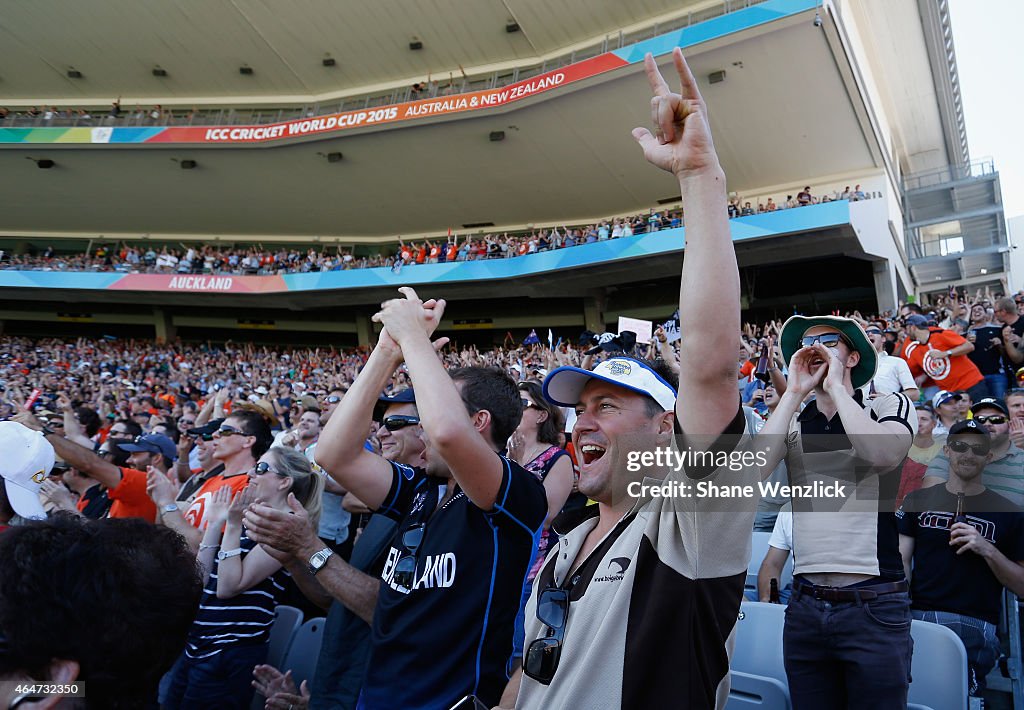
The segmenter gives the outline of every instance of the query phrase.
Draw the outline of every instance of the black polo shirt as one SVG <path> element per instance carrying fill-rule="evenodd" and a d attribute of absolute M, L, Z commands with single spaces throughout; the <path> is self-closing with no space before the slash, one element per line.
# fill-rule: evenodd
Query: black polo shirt
<path fill-rule="evenodd" d="M 843 497 L 794 497 L 794 556 L 797 574 L 824 573 L 867 574 L 889 580 L 904 578 L 894 511 L 902 465 L 883 471 L 874 470 L 855 450 L 838 413 L 829 419 L 819 409 L 813 399 L 791 423 L 785 459 L 791 483 L 797 486 L 839 484 L 846 487 Z M 900 393 L 882 395 L 865 401 L 861 390 L 856 390 L 852 397 L 878 423 L 895 421 L 906 427 L 912 438 L 917 429 L 916 411 L 908 398 Z"/>
<path fill-rule="evenodd" d="M 358 707 L 367 710 L 402 708 L 406 710 L 448 708 L 469 693 L 478 696 L 489 708 L 497 704 L 508 679 L 508 666 L 512 657 L 514 622 L 521 603 L 526 577 L 535 555 L 548 505 L 541 481 L 514 462 L 500 456 L 504 471 L 495 508 L 486 512 L 475 506 L 457 486 L 451 498 L 439 506 L 446 492 L 447 480 L 426 475 L 425 470 L 392 463 L 393 482 L 387 498 L 378 511 L 400 523 L 386 556 L 372 628 L 372 648 Z M 410 553 L 402 543 L 404 532 L 421 524 L 427 525 L 416 553 L 416 580 L 409 590 L 393 580 L 396 562 Z"/>

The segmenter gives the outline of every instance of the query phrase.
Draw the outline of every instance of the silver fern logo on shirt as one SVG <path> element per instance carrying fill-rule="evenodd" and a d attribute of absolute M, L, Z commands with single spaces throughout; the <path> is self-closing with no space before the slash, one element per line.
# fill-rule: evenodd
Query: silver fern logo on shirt
<path fill-rule="evenodd" d="M 607 566 L 608 574 L 594 578 L 593 583 L 608 582 L 612 582 L 621 581 L 631 562 L 630 558 L 624 557 L 619 557 L 610 559 Z"/>

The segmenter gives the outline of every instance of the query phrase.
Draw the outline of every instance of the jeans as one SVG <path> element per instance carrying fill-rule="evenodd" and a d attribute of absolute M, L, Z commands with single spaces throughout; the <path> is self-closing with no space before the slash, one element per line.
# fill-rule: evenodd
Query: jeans
<path fill-rule="evenodd" d="M 977 403 L 982 399 L 987 398 L 992 396 L 988 387 L 987 378 L 986 378 L 981 381 L 966 390 L 966 391 L 971 398 L 971 403 Z"/>
<path fill-rule="evenodd" d="M 901 710 L 906 707 L 913 647 L 909 596 L 907 592 L 887 593 L 869 601 L 833 602 L 819 600 L 795 588 L 786 612 L 783 640 L 784 659 L 794 710 L 820 710 L 824 708 L 839 710 Z"/>
<path fill-rule="evenodd" d="M 970 696 L 980 696 L 986 687 L 986 677 L 995 665 L 1000 655 L 1000 648 L 996 633 L 996 626 L 984 620 L 950 612 L 913 610 L 913 618 L 942 625 L 954 631 L 964 644 L 968 660 L 968 687 Z"/>
<path fill-rule="evenodd" d="M 1001 374 L 985 375 L 985 381 L 988 387 L 990 396 L 1001 401 L 1003 400 L 1008 389 L 1008 379 L 1006 374 Z"/>
<path fill-rule="evenodd" d="M 242 646 L 234 645 L 208 658 L 194 659 L 183 656 L 174 673 L 164 706 L 165 710 L 247 710 L 252 702 L 254 690 L 251 684 L 253 668 L 266 660 L 268 644 Z"/>

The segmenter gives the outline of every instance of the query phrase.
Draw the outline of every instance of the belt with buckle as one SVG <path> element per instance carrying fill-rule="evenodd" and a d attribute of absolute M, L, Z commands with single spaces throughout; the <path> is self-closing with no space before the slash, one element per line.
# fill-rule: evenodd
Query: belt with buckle
<path fill-rule="evenodd" d="M 884 583 L 859 587 L 834 587 L 814 585 L 795 579 L 794 589 L 802 595 L 807 595 L 819 600 L 838 602 L 851 602 L 871 600 L 885 594 L 909 591 L 909 584 L 905 581 Z"/>

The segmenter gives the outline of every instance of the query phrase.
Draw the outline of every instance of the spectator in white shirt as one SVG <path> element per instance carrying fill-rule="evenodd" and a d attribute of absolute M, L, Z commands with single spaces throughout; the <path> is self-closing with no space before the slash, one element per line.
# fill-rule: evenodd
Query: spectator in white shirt
<path fill-rule="evenodd" d="M 882 327 L 876 323 L 869 323 L 864 330 L 877 354 L 877 367 L 876 374 L 867 387 L 867 393 L 871 396 L 903 392 L 913 403 L 919 399 L 920 393 L 906 361 L 899 357 L 889 356 L 884 349 L 884 337 Z"/>

